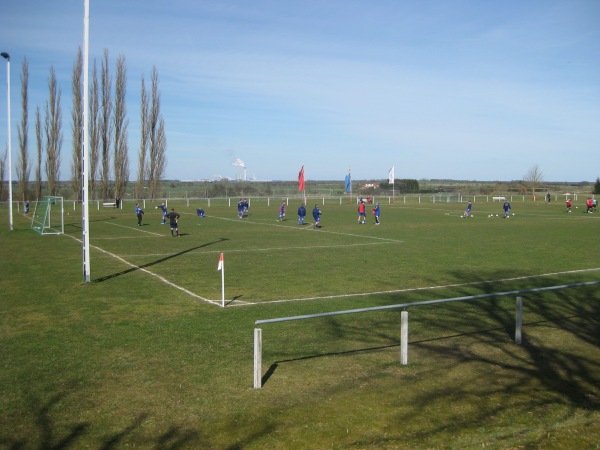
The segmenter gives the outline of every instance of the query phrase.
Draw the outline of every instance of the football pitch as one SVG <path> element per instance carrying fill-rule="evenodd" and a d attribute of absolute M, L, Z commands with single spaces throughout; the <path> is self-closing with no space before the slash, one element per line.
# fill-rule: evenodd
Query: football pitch
<path fill-rule="evenodd" d="M 1 230 L 1 300 L 0 445 L 10 448 L 342 448 L 450 448 L 491 447 L 596 448 L 600 435 L 600 293 L 599 285 L 525 295 L 523 345 L 513 344 L 514 296 L 410 309 L 409 365 L 399 364 L 400 311 L 394 310 L 264 325 L 263 389 L 252 389 L 252 333 L 255 320 L 373 307 L 600 280 L 600 211 L 587 215 L 582 205 L 567 214 L 563 204 L 513 200 L 510 216 L 504 219 L 501 202 L 474 201 L 470 218 L 462 218 L 465 204 L 381 199 L 381 225 L 376 225 L 368 204 L 366 224 L 358 224 L 357 204 L 343 198 L 308 198 L 305 224 L 297 224 L 299 199 L 258 199 L 250 200 L 249 214 L 238 219 L 237 199 L 169 200 L 168 205 L 180 214 L 178 238 L 171 235 L 169 223 L 161 224 L 160 202 L 145 201 L 142 226 L 138 226 L 131 200 L 120 209 L 90 207 L 90 283 L 83 283 L 81 208 L 65 201 L 65 235 L 41 236 L 29 229 L 29 218 L 15 212 L 15 231 Z M 321 211 L 321 227 L 315 230 L 311 213 L 316 204 Z M 224 255 L 224 308 L 222 301 L 222 273 L 216 269 L 220 255 Z M 277 221 L 281 201 L 286 204 L 285 220 Z M 207 217 L 198 217 L 197 208 L 203 208 Z"/>

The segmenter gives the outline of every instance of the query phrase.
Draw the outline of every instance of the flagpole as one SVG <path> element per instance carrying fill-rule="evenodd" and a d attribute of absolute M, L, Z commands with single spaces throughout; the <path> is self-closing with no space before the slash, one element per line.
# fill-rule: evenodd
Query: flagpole
<path fill-rule="evenodd" d="M 394 165 L 392 165 L 391 169 L 390 169 L 388 177 L 388 181 L 392 184 L 392 202 L 394 202 L 395 198 L 395 174 Z"/>
<path fill-rule="evenodd" d="M 222 279 L 222 302 L 222 306 L 224 309 L 225 305 L 225 292 L 224 275 L 224 271 L 225 273 L 224 266 L 224 260 L 223 262 L 221 271 Z"/>
<path fill-rule="evenodd" d="M 346 190 L 349 196 L 349 204 L 353 203 L 352 202 L 352 188 L 351 169 L 351 165 L 350 167 L 347 176 L 348 179 L 347 188 Z"/>
<path fill-rule="evenodd" d="M 222 290 L 221 288 L 222 296 L 222 306 L 224 309 L 225 305 L 225 295 L 224 274 L 224 255 L 225 254 L 221 253 L 219 259 L 217 271 L 221 271 Z"/>
<path fill-rule="evenodd" d="M 305 177 L 304 166 L 303 164 L 301 170 L 299 173 L 298 177 L 298 181 L 299 185 L 298 190 L 303 192 L 304 205 L 306 202 L 305 182 Z"/>
<path fill-rule="evenodd" d="M 304 203 L 306 206 L 306 195 L 305 184 L 305 180 L 304 165 L 302 166 L 303 176 L 303 197 Z"/>

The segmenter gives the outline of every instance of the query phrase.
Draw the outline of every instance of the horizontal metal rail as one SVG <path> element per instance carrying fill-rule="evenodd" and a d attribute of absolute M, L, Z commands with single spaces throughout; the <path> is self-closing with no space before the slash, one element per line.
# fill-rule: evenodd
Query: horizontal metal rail
<path fill-rule="evenodd" d="M 592 281 L 529 289 L 515 290 L 493 293 L 416 302 L 374 307 L 356 309 L 287 317 L 254 321 L 256 325 L 289 321 L 309 319 L 339 315 L 369 312 L 403 308 L 401 315 L 400 361 L 402 365 L 408 364 L 408 308 L 413 307 L 461 301 L 466 301 L 496 297 L 517 295 L 515 317 L 515 343 L 521 346 L 522 336 L 522 315 L 523 301 L 522 294 L 557 290 L 561 289 L 599 285 L 600 281 Z M 262 329 L 254 328 L 254 388 L 259 390 L 262 386 Z"/>
<path fill-rule="evenodd" d="M 562 289 L 587 286 L 599 285 L 600 281 L 592 281 L 590 282 L 584 282 L 545 287 L 520 290 L 516 290 L 469 296 L 464 296 L 445 299 L 440 299 L 399 304 L 337 311 L 304 315 L 258 320 L 255 321 L 255 325 L 316 318 L 323 317 L 376 311 L 411 307 L 453 302 L 473 300 L 503 296 L 518 295 L 531 293 L 558 290 Z"/>

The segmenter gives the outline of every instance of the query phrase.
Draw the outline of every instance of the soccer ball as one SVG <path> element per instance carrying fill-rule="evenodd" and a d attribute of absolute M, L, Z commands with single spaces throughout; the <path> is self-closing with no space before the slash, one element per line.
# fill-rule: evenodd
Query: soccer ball
<path fill-rule="evenodd" d="M 155 206 L 155 209 L 158 209 L 158 206 Z"/>

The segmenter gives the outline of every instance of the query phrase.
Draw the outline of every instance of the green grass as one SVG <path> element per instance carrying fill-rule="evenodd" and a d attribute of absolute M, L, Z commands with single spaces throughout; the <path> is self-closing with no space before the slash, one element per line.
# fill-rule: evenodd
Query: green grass
<path fill-rule="evenodd" d="M 241 220 L 225 202 L 170 202 L 182 215 L 179 239 L 173 239 L 148 201 L 143 227 L 137 227 L 130 201 L 121 210 L 91 210 L 91 283 L 83 283 L 80 211 L 67 206 L 65 236 L 40 236 L 28 229 L 28 219 L 15 213 L 15 231 L 0 230 L 0 447 L 7 448 L 451 448 L 598 448 L 600 431 L 600 288 L 596 286 L 525 295 L 523 346 L 513 344 L 514 297 L 410 308 L 409 365 L 399 364 L 400 311 L 395 310 L 263 325 L 263 389 L 252 389 L 254 321 L 263 319 L 600 280 L 600 214 L 565 213 L 562 204 L 514 202 L 511 219 L 502 219 L 499 203 L 475 202 L 473 219 L 460 219 L 464 204 L 382 203 L 382 225 L 356 225 L 356 205 L 319 199 L 323 228 L 296 225 L 297 201 L 290 203 L 285 222 L 275 222 L 279 199 L 252 201 L 251 216 Z M 226 308 L 220 308 L 221 277 L 216 268 L 220 252 L 225 254 Z M 196 218 L 196 206 L 205 207 L 207 219 Z"/>

